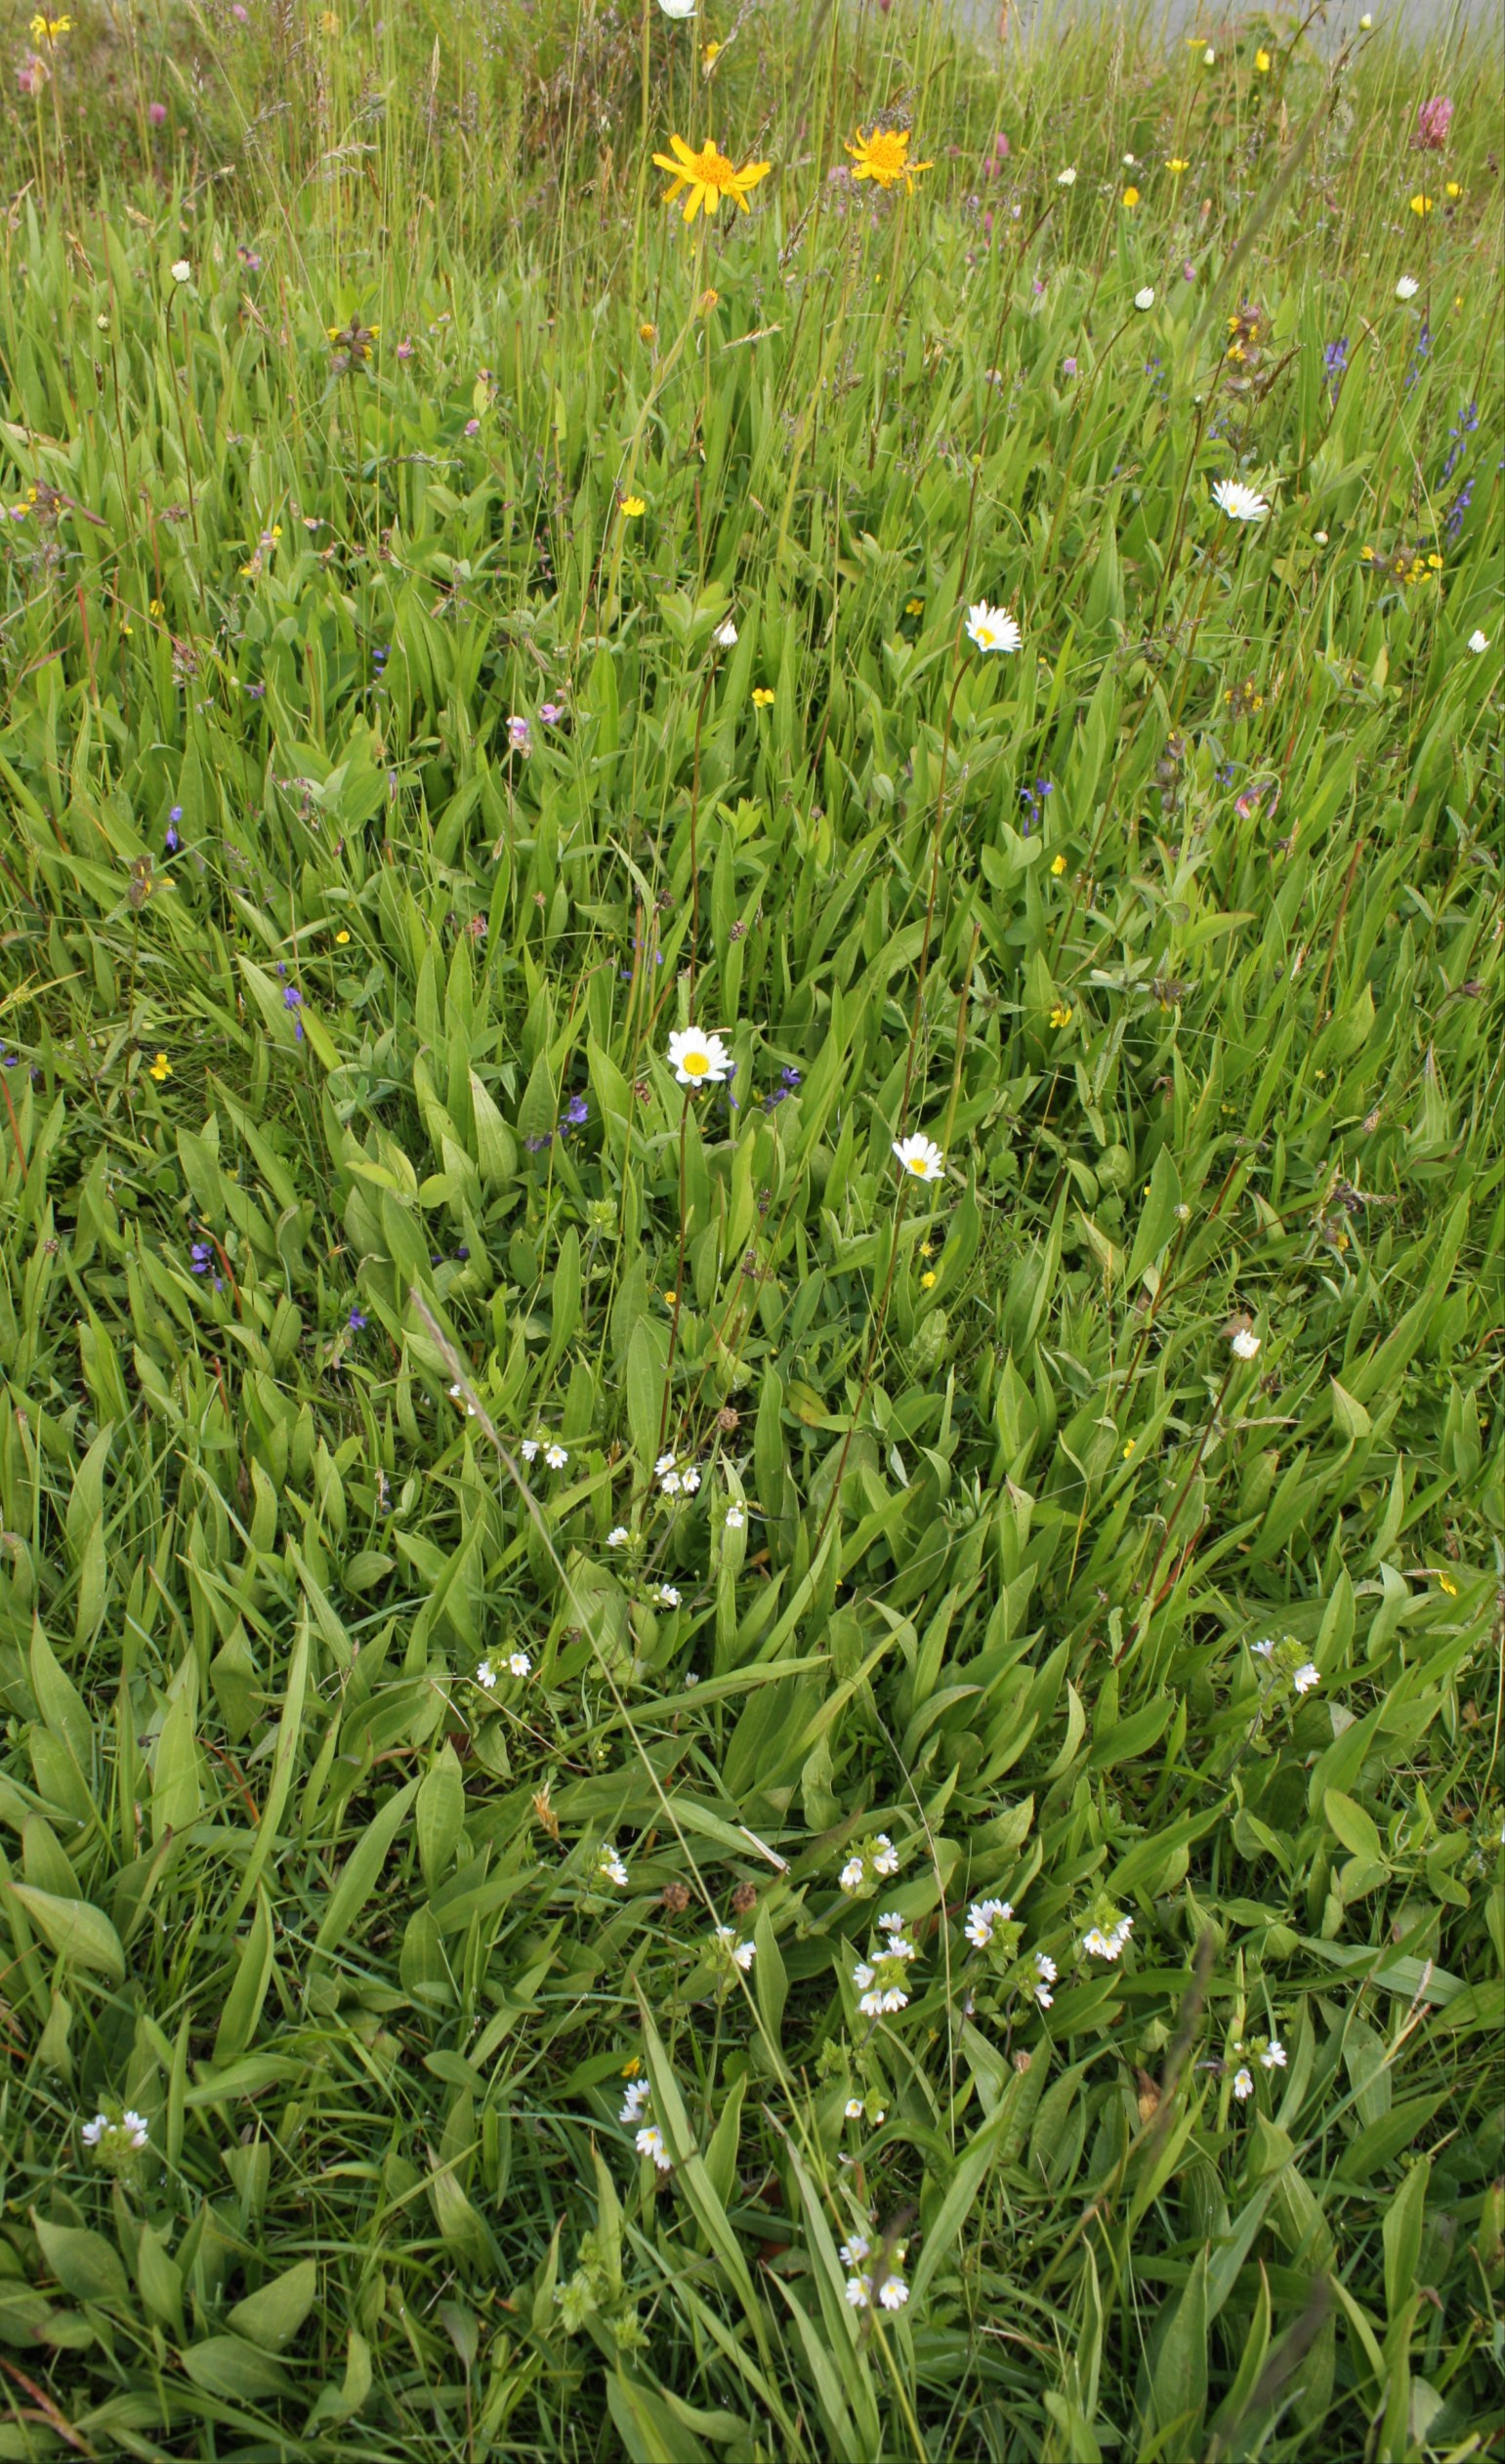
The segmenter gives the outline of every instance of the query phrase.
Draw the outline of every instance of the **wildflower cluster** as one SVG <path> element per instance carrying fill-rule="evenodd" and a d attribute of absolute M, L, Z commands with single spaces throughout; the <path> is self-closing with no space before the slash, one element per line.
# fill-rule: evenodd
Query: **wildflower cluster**
<path fill-rule="evenodd" d="M 1122 1911 L 1105 1895 L 1100 1895 L 1091 1911 L 1091 1921 L 1081 1939 L 1081 1949 L 1086 1955 L 1108 1962 L 1118 1960 L 1126 1949 L 1133 1927 L 1133 1918 Z"/>
<path fill-rule="evenodd" d="M 880 1884 L 897 1876 L 901 1866 L 899 1853 L 888 1833 L 868 1834 L 852 1849 L 838 1876 L 839 1888 L 849 1898 L 867 1899 L 876 1895 Z"/>
<path fill-rule="evenodd" d="M 986 1961 L 997 1993 L 974 1996 L 984 2008 L 1002 2008 L 1015 1999 L 1031 1998 L 1041 2010 L 1051 2008 L 1058 1970 L 1053 1958 L 1041 1951 L 1020 1955 L 1024 1930 L 1009 1901 L 986 1898 L 971 1903 L 964 1925 L 964 1935 L 974 1953 Z"/>
<path fill-rule="evenodd" d="M 1320 1684 L 1320 1672 L 1297 1639 L 1287 1634 L 1280 1642 L 1269 1637 L 1250 1642 L 1249 1650 L 1264 1668 L 1266 1691 L 1275 1692 L 1288 1686 L 1299 1697 L 1316 1689 Z"/>
<path fill-rule="evenodd" d="M 909 2300 L 909 2286 L 901 2272 L 908 2244 L 900 2238 L 880 2245 L 875 2265 L 873 2246 L 866 2233 L 857 2231 L 840 2247 L 841 2264 L 848 2272 L 844 2297 L 853 2309 L 867 2310 L 875 2301 L 880 2308 L 891 2313 L 900 2310 Z"/>
<path fill-rule="evenodd" d="M 858 1991 L 858 2011 L 872 2020 L 900 2013 L 910 2001 L 910 1965 L 918 1955 L 918 1947 L 903 1935 L 903 1918 L 896 1912 L 888 1912 L 878 1917 L 873 1943 L 867 1958 L 855 1964 L 852 1981 Z"/>
<path fill-rule="evenodd" d="M 104 2168 L 117 2175 L 124 2175 L 135 2170 L 139 2158 L 148 2146 L 149 2134 L 146 2119 L 133 2109 L 99 2109 L 92 2119 L 82 2125 L 80 2135 L 84 2145 Z"/>

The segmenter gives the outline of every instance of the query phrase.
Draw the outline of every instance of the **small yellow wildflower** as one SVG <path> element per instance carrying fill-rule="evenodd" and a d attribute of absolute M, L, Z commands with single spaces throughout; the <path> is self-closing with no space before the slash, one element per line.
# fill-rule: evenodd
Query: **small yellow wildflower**
<path fill-rule="evenodd" d="M 1411 211 L 1419 217 L 1423 217 L 1433 211 L 1433 200 L 1423 192 L 1417 192 L 1409 201 Z"/>
<path fill-rule="evenodd" d="M 921 615 L 924 610 L 924 601 L 916 596 L 906 602 L 904 611 L 906 616 L 915 617 Z"/>
<path fill-rule="evenodd" d="M 1052 1027 L 1059 1029 L 1065 1027 L 1070 1023 L 1073 1013 L 1069 1005 L 1058 1003 L 1052 1009 L 1049 1022 Z"/>
<path fill-rule="evenodd" d="M 1190 166 L 1188 159 L 1177 157 L 1166 158 L 1166 168 L 1174 175 L 1178 176 L 1186 172 Z"/>
<path fill-rule="evenodd" d="M 752 699 L 755 708 L 765 708 L 773 704 L 775 697 L 774 691 L 771 689 L 761 687 L 753 689 Z"/>
<path fill-rule="evenodd" d="M 1131 1438 L 1125 1443 L 1122 1450 L 1123 1459 L 1128 1460 L 1136 1450 L 1136 1441 Z"/>
<path fill-rule="evenodd" d="M 657 326 L 651 322 L 644 321 L 639 328 L 639 339 L 648 345 L 657 339 Z"/>
<path fill-rule="evenodd" d="M 1262 48 L 1256 51 L 1254 63 L 1256 71 L 1260 73 L 1268 73 L 1272 64 L 1270 53 Z"/>
<path fill-rule="evenodd" d="M 907 158 L 912 132 L 876 129 L 867 137 L 858 126 L 855 141 L 844 141 L 844 148 L 853 158 L 856 167 L 852 176 L 858 182 L 872 178 L 886 190 L 903 180 L 907 192 L 913 193 L 914 176 L 935 166 L 932 162 L 910 163 Z"/>
<path fill-rule="evenodd" d="M 1066 860 L 1064 855 L 1058 854 L 1052 861 L 1050 869 L 1053 876 L 1059 878 L 1064 875 L 1066 869 Z"/>
<path fill-rule="evenodd" d="M 642 2065 L 641 2058 L 634 2054 L 622 2067 L 620 2075 L 629 2079 L 637 2077 L 641 2073 Z"/>
<path fill-rule="evenodd" d="M 165 1051 L 158 1051 L 149 1066 L 148 1074 L 159 1084 L 164 1083 L 172 1073 L 172 1065 Z"/>
<path fill-rule="evenodd" d="M 722 47 L 719 41 L 712 40 L 703 47 L 702 60 L 704 69 L 709 73 L 720 54 Z"/>
<path fill-rule="evenodd" d="M 737 169 L 708 136 L 698 153 L 694 152 L 677 133 L 670 138 L 671 155 L 653 154 L 652 161 L 674 177 L 663 201 L 674 201 L 682 189 L 690 190 L 684 209 L 684 221 L 691 224 L 697 212 L 716 217 L 723 198 L 730 196 L 744 213 L 750 211 L 745 192 L 765 178 L 772 167 L 768 162 L 750 163 Z"/>
<path fill-rule="evenodd" d="M 1135 209 L 1140 201 L 1140 192 L 1136 187 L 1131 185 L 1125 188 L 1122 196 L 1122 204 L 1125 209 L 1131 211 Z"/>
<path fill-rule="evenodd" d="M 677 1305 L 679 1297 L 677 1291 L 666 1290 L 663 1296 L 666 1306 L 672 1308 Z"/>
<path fill-rule="evenodd" d="M 349 943 L 351 937 L 348 930 L 341 928 L 334 937 L 336 945 L 342 946 Z"/>
<path fill-rule="evenodd" d="M 920 1278 L 920 1288 L 925 1291 L 934 1287 L 937 1281 L 937 1273 L 932 1270 L 923 1274 Z"/>
<path fill-rule="evenodd" d="M 1445 194 L 1450 200 L 1455 200 L 1462 195 L 1462 188 L 1460 183 L 1451 181 L 1445 184 Z"/>
<path fill-rule="evenodd" d="M 336 36 L 340 30 L 340 20 L 332 10 L 321 13 L 320 23 L 322 31 L 328 36 Z"/>
<path fill-rule="evenodd" d="M 934 1254 L 934 1246 L 931 1241 L 927 1240 L 920 1244 L 920 1254 L 928 1259 Z"/>
<path fill-rule="evenodd" d="M 71 18 L 64 14 L 54 19 L 39 11 L 30 21 L 29 30 L 33 39 L 51 44 L 61 36 L 71 31 Z"/>
<path fill-rule="evenodd" d="M 148 614 L 155 618 L 159 618 L 165 614 L 165 604 L 158 598 L 153 598 L 148 605 Z"/>
<path fill-rule="evenodd" d="M 632 520 L 643 516 L 647 509 L 645 500 L 636 495 L 630 495 L 621 499 L 619 509 L 624 519 Z"/>
<path fill-rule="evenodd" d="M 1438 1573 L 1438 1580 L 1440 1587 L 1447 1597 L 1453 1598 L 1457 1596 L 1458 1586 L 1447 1573 L 1440 1569 Z"/>

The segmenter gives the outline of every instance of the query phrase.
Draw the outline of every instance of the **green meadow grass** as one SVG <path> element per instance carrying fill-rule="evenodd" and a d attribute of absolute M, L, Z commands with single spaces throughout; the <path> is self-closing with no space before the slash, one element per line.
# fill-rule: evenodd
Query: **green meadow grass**
<path fill-rule="evenodd" d="M 1501 1137 L 1500 66 L 1485 48 L 1421 63 L 1380 34 L 1330 61 L 1272 17 L 1174 52 L 1069 26 L 989 61 L 926 9 L 666 18 L 643 11 L 86 18 L 52 38 L 9 125 L 0 329 L 0 2458 L 1234 2464 L 1257 2456 L 1403 2464 L 1483 2453 L 1502 2401 Z M 666 209 L 650 153 L 708 134 L 772 173 L 709 231 Z M 877 121 L 914 128 L 915 192 L 827 176 Z M 690 1097 L 665 1058 L 685 1026 L 723 1034 L 735 1075 Z M 1022 648 L 982 655 L 962 620 L 983 599 L 1017 617 Z M 1445 153 L 1410 149 L 1419 102 L 1457 98 Z M 945 1150 L 940 1181 L 900 1176 L 893 1142 L 921 1133 Z M 1263 521 L 1226 520 L 1210 486 L 1236 477 L 1270 499 Z M 905 2006 L 862 2013 L 859 1961 Z"/>

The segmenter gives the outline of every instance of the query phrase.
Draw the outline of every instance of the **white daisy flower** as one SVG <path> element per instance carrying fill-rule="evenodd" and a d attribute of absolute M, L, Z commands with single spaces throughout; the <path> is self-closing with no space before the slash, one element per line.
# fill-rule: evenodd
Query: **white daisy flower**
<path fill-rule="evenodd" d="M 531 1672 L 532 1663 L 528 1654 L 521 1650 L 511 1652 L 508 1663 L 510 1674 L 516 1679 L 525 1679 Z"/>
<path fill-rule="evenodd" d="M 1469 638 L 1467 646 L 1469 651 L 1475 655 L 1481 655 L 1489 647 L 1488 639 L 1481 629 L 1476 628 Z"/>
<path fill-rule="evenodd" d="M 728 1506 L 725 1518 L 725 1528 L 732 1530 L 741 1530 L 745 1524 L 745 1514 L 741 1507 L 735 1504 Z"/>
<path fill-rule="evenodd" d="M 1260 2057 L 1261 2064 L 1267 2070 L 1283 2069 L 1287 2064 L 1286 2050 L 1277 2038 L 1272 2037 Z"/>
<path fill-rule="evenodd" d="M 984 601 L 969 606 L 966 627 L 967 635 L 982 652 L 1016 652 L 1022 646 L 1022 632 L 1015 618 L 1001 607 L 994 607 Z"/>
<path fill-rule="evenodd" d="M 1236 2072 L 1233 2082 L 1233 2095 L 1240 2102 L 1246 2101 L 1254 2092 L 1254 2082 L 1250 2070 L 1246 2067 L 1240 2067 Z"/>
<path fill-rule="evenodd" d="M 1136 294 L 1134 304 L 1136 309 L 1142 313 L 1147 312 L 1153 307 L 1155 300 L 1155 293 L 1152 286 L 1143 286 Z"/>
<path fill-rule="evenodd" d="M 986 1948 L 992 1940 L 995 1926 L 1009 1922 L 1012 1917 L 1011 1903 L 994 1899 L 986 1899 L 974 1903 L 969 1911 L 964 1930 L 968 1940 L 977 1948 Z"/>
<path fill-rule="evenodd" d="M 567 1464 L 568 1458 L 567 1451 L 561 1445 L 556 1442 L 548 1445 L 544 1452 L 544 1460 L 550 1469 L 557 1471 L 563 1470 Z"/>
<path fill-rule="evenodd" d="M 1212 499 L 1230 519 L 1242 522 L 1253 522 L 1263 519 L 1270 511 L 1269 502 L 1254 489 L 1235 480 L 1219 480 L 1212 484 Z"/>
<path fill-rule="evenodd" d="M 650 2157 L 657 2170 L 666 2172 L 672 2169 L 672 2161 L 659 2126 L 650 2123 L 639 2129 L 636 2134 L 635 2144 L 640 2154 Z"/>
<path fill-rule="evenodd" d="M 626 2088 L 618 2119 L 624 2123 L 637 2123 L 648 2105 L 651 2092 L 649 2083 L 646 2080 L 633 2080 Z"/>
<path fill-rule="evenodd" d="M 1066 188 L 1074 186 L 1077 178 L 1077 172 L 1074 166 L 1066 166 L 1057 176 L 1057 185 Z"/>
<path fill-rule="evenodd" d="M 734 623 L 729 618 L 716 631 L 714 639 L 718 647 L 728 649 L 735 646 L 738 636 Z"/>
<path fill-rule="evenodd" d="M 1416 278 L 1408 274 L 1402 274 L 1398 280 L 1395 287 L 1395 295 L 1398 301 L 1408 302 L 1418 294 L 1421 284 Z"/>
<path fill-rule="evenodd" d="M 496 1682 L 495 1671 L 489 1659 L 484 1659 L 478 1665 L 475 1675 L 475 1683 L 483 1690 L 488 1691 L 494 1689 Z"/>
<path fill-rule="evenodd" d="M 719 1035 L 701 1033 L 699 1029 L 689 1028 L 670 1033 L 667 1059 L 680 1084 L 692 1087 L 704 1083 L 721 1083 L 731 1075 L 733 1059 Z"/>
<path fill-rule="evenodd" d="M 892 1149 L 902 1170 L 923 1181 L 934 1182 L 943 1177 L 944 1155 L 935 1142 L 917 1133 L 907 1138 L 892 1143 Z"/>
<path fill-rule="evenodd" d="M 609 1883 L 618 1888 L 626 1888 L 628 1881 L 628 1869 L 616 1849 L 614 1841 L 607 1841 L 603 1844 L 598 1856 L 596 1870 L 599 1879 Z"/>
<path fill-rule="evenodd" d="M 631 1536 L 628 1527 L 619 1524 L 613 1527 L 606 1536 L 606 1546 L 614 1549 L 628 1544 Z"/>
<path fill-rule="evenodd" d="M 1257 1356 L 1261 1348 L 1261 1339 L 1247 1328 L 1237 1328 L 1231 1338 L 1232 1349 L 1235 1357 L 1244 1362 L 1252 1361 Z"/>
<path fill-rule="evenodd" d="M 1320 1684 L 1320 1673 L 1316 1663 L 1307 1660 L 1293 1672 L 1292 1683 L 1298 1694 L 1304 1694 Z"/>
<path fill-rule="evenodd" d="M 744 1973 L 750 1971 L 755 1955 L 755 1944 L 750 1941 L 736 1942 L 734 1928 L 719 1924 L 715 1929 L 715 1942 L 725 1955 Z"/>

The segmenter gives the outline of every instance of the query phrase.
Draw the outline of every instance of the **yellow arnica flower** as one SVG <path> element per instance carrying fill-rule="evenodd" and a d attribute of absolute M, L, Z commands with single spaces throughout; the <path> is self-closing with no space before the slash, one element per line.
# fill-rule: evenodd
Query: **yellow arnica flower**
<path fill-rule="evenodd" d="M 867 137 L 858 127 L 855 141 L 844 141 L 844 148 L 853 158 L 856 167 L 852 176 L 857 180 L 873 179 L 886 190 L 902 180 L 909 193 L 913 192 L 914 175 L 934 167 L 933 162 L 910 163 L 907 158 L 912 132 L 876 129 Z"/>
<path fill-rule="evenodd" d="M 737 169 L 709 137 L 696 154 L 679 135 L 670 136 L 671 156 L 655 153 L 651 159 L 657 166 L 673 175 L 672 185 L 666 191 L 664 202 L 675 200 L 683 188 L 690 191 L 683 210 L 686 223 L 691 223 L 698 211 L 714 217 L 724 197 L 731 196 L 743 212 L 748 212 L 746 192 L 766 176 L 772 167 L 768 162 L 750 163 Z"/>
<path fill-rule="evenodd" d="M 647 509 L 645 500 L 634 494 L 621 499 L 620 512 L 625 519 L 635 519 L 643 516 Z"/>
<path fill-rule="evenodd" d="M 172 1074 L 172 1065 L 166 1053 L 162 1051 L 158 1051 L 150 1065 L 148 1074 L 160 1084 Z"/>
<path fill-rule="evenodd" d="M 1130 185 L 1123 190 L 1122 201 L 1123 207 L 1128 210 L 1133 210 L 1138 204 L 1140 200 L 1140 192 L 1136 187 Z"/>
<path fill-rule="evenodd" d="M 1424 216 L 1433 210 L 1433 200 L 1423 192 L 1417 192 L 1409 201 L 1411 211 L 1418 216 Z"/>

